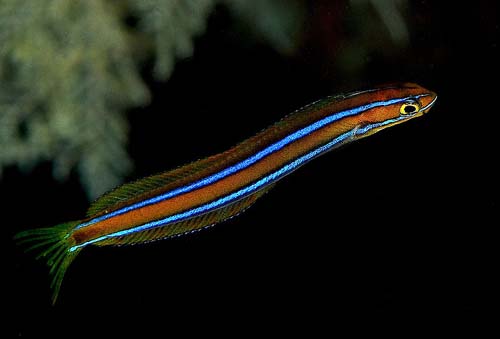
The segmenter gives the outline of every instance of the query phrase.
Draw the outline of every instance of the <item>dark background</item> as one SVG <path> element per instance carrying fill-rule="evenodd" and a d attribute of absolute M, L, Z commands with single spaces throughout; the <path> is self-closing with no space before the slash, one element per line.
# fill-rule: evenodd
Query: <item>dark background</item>
<path fill-rule="evenodd" d="M 493 231 L 498 225 L 498 176 L 497 117 L 500 113 L 498 101 L 498 43 L 499 25 L 494 1 L 476 1 L 467 7 L 442 1 L 414 1 L 412 7 L 410 46 L 399 53 L 372 52 L 362 72 L 350 78 L 331 61 L 343 45 L 324 45 L 332 31 L 348 41 L 350 22 L 343 22 L 334 30 L 322 30 L 330 15 L 324 0 L 321 6 L 311 6 L 303 46 L 295 56 L 282 56 L 264 44 L 244 42 L 233 29 L 226 11 L 219 7 L 210 19 L 207 33 L 196 41 L 194 57 L 180 62 L 167 84 L 148 80 L 154 94 L 151 106 L 130 112 L 131 129 L 130 148 L 136 169 L 130 179 L 158 172 L 226 149 L 261 130 L 294 109 L 329 94 L 394 81 L 412 81 L 436 92 L 440 99 L 428 115 L 367 138 L 319 158 L 286 178 L 246 213 L 209 230 L 185 237 L 139 246 L 116 248 L 89 248 L 82 252 L 67 272 L 57 305 L 51 307 L 48 274 L 45 264 L 24 253 L 10 240 L 17 231 L 76 219 L 84 215 L 88 202 L 75 174 L 70 182 L 61 184 L 51 180 L 51 164 L 39 165 L 29 176 L 12 169 L 6 171 L 0 185 L 3 248 L 7 249 L 4 266 L 4 327 L 9 335 L 36 336 L 63 334 L 160 334 L 166 337 L 178 332 L 208 335 L 229 334 L 233 336 L 296 333 L 311 336 L 315 333 L 334 334 L 346 329 L 355 332 L 366 328 L 372 333 L 386 333 L 404 324 L 406 334 L 436 325 L 441 331 L 476 329 L 478 319 L 486 325 L 493 317 L 487 310 L 493 303 L 492 280 L 495 270 Z"/>

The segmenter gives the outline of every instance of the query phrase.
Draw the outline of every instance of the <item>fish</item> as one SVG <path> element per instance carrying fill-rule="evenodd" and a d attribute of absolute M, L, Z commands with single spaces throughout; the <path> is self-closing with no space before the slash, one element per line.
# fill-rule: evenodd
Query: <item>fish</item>
<path fill-rule="evenodd" d="M 236 216 L 252 205 L 280 180 L 315 158 L 341 146 L 428 113 L 437 100 L 437 94 L 414 83 L 397 83 L 330 96 L 314 102 L 295 111 L 269 127 L 224 152 L 198 160 L 171 170 L 124 184 L 105 194 L 91 204 L 84 218 L 50 227 L 21 231 L 13 238 L 28 251 L 39 251 L 37 259 L 46 259 L 51 278 L 52 304 L 56 302 L 64 275 L 75 257 L 87 246 L 120 246 L 144 243 L 184 235 L 204 229 Z"/>

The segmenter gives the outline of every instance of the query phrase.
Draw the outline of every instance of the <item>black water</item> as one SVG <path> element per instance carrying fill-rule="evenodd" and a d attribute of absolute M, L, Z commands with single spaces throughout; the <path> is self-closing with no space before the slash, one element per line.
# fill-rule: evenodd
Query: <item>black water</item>
<path fill-rule="evenodd" d="M 428 115 L 380 133 L 315 160 L 286 179 L 244 214 L 208 231 L 184 238 L 125 248 L 90 248 L 82 252 L 67 273 L 57 306 L 51 307 L 46 267 L 16 249 L 10 238 L 18 230 L 48 225 L 82 216 L 88 203 L 75 174 L 65 185 L 52 181 L 50 164 L 39 165 L 29 176 L 12 169 L 5 172 L 0 185 L 5 282 L 3 329 L 10 335 L 41 337 L 55 334 L 158 335 L 172 337 L 176 333 L 231 336 L 298 333 L 310 337 L 323 332 L 330 336 L 346 331 L 392 332 L 403 324 L 403 334 L 430 329 L 435 324 L 440 332 L 482 328 L 491 321 L 492 279 L 496 269 L 494 232 L 498 223 L 498 83 L 498 18 L 494 1 L 477 1 L 467 6 L 445 2 L 414 1 L 408 21 L 410 43 L 406 46 L 373 39 L 365 48 L 369 51 L 357 70 L 349 69 L 335 57 L 343 55 L 356 28 L 347 6 L 344 13 L 323 15 L 315 5 L 310 6 L 309 30 L 302 47 L 294 56 L 282 56 L 263 43 L 247 43 L 230 29 L 230 19 L 222 9 L 212 16 L 207 33 L 197 40 L 194 57 L 179 63 L 169 83 L 149 81 L 154 93 L 151 106 L 130 112 L 131 129 L 130 150 L 136 169 L 131 178 L 150 174 L 223 150 L 262 129 L 290 111 L 327 94 L 394 81 L 413 81 L 436 92 L 440 98 Z M 336 29 L 319 29 L 320 24 Z M 330 6 L 323 0 L 321 9 Z"/>

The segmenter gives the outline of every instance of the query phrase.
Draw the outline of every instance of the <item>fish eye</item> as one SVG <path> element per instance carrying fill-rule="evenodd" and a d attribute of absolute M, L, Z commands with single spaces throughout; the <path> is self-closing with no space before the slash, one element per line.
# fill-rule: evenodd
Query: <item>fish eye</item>
<path fill-rule="evenodd" d="M 405 115 L 413 114 L 419 111 L 420 109 L 420 105 L 417 101 L 413 100 L 409 101 L 408 101 L 402 104 L 400 108 L 400 114 Z"/>

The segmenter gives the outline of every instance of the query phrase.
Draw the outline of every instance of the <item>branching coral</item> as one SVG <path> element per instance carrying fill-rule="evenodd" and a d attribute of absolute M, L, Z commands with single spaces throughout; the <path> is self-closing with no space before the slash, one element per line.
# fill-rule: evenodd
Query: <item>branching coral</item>
<path fill-rule="evenodd" d="M 126 151 L 128 125 L 125 110 L 148 103 L 149 92 L 139 73 L 140 49 L 154 55 L 156 61 L 155 72 L 160 79 L 167 80 L 177 59 L 190 56 L 193 52 L 193 39 L 204 31 L 208 17 L 217 3 L 225 4 L 236 14 L 256 23 L 256 30 L 274 32 L 269 42 L 281 49 L 289 49 L 293 38 L 288 31 L 298 31 L 296 24 L 289 19 L 298 16 L 290 11 L 299 11 L 297 6 L 283 6 L 283 0 L 257 1 L 255 6 L 243 6 L 240 0 L 47 0 L 43 1 L 25 0 L 1 0 L 0 5 L 0 169 L 13 165 L 28 170 L 41 161 L 52 161 L 54 178 L 64 180 L 72 169 L 76 169 L 90 198 L 94 198 L 120 183 L 133 166 Z M 274 14 L 279 22 L 280 13 L 288 24 L 269 26 L 269 16 Z M 125 19 L 130 16 L 137 18 L 137 27 L 127 26 Z M 287 32 L 279 32 L 282 26 Z M 274 2 L 282 5 L 269 6 Z M 268 8 L 275 8 L 271 14 Z"/>

